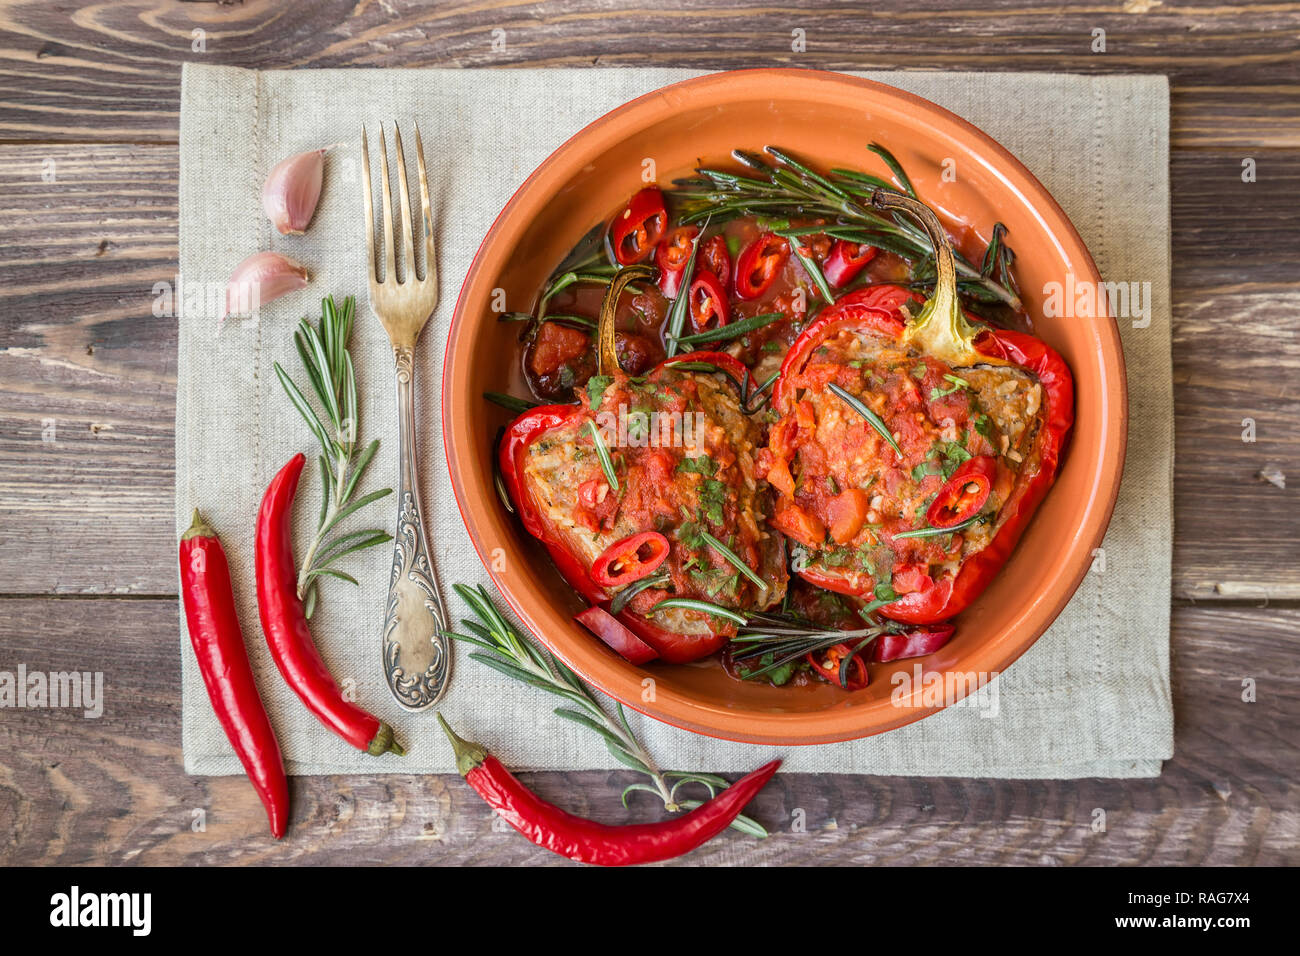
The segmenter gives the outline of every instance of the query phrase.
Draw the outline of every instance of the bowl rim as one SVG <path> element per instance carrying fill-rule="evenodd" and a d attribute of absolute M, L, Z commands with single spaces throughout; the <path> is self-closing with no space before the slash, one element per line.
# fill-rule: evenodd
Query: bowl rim
<path fill-rule="evenodd" d="M 574 173 L 570 155 L 604 130 L 621 129 L 660 100 L 681 94 L 725 93 L 730 86 L 743 98 L 743 86 L 757 74 L 769 75 L 786 83 L 848 85 L 867 96 L 891 100 L 937 135 L 965 134 L 968 143 L 1060 245 L 1085 281 L 1101 283 L 1099 270 L 1075 226 L 1046 188 L 1012 153 L 972 123 L 925 98 L 878 81 L 831 71 L 790 68 L 754 68 L 710 73 L 682 80 L 640 95 L 593 120 L 564 141 L 522 183 L 499 212 L 480 243 L 462 282 L 448 331 L 440 390 L 442 443 L 457 509 L 478 557 L 500 595 L 531 634 L 580 677 L 615 700 L 647 716 L 683 730 L 730 741 L 778 746 L 816 745 L 861 739 L 902 727 L 945 708 L 958 699 L 925 706 L 919 685 L 899 703 L 886 699 L 860 708 L 776 714 L 745 710 L 745 730 L 719 727 L 714 718 L 736 719 L 737 711 L 709 705 L 660 685 L 652 702 L 642 701 L 640 680 L 629 683 L 593 675 L 583 662 L 594 657 L 580 648 L 571 653 L 545 637 L 546 629 L 527 612 L 484 552 L 483 531 L 465 504 L 466 483 L 457 458 L 471 450 L 460 445 L 449 409 L 461 353 L 457 338 L 466 322 L 465 304 L 469 291 L 480 282 L 486 253 L 522 199 L 540 187 L 557 188 Z M 988 665 L 977 670 L 998 676 L 1042 636 L 1076 593 L 1108 528 L 1118 496 L 1127 450 L 1128 396 L 1126 368 L 1118 326 L 1103 299 L 1094 322 L 1104 377 L 1113 381 L 1113 395 L 1101 388 L 1101 452 L 1080 527 L 1099 517 L 1089 541 L 1076 543 L 1072 571 L 1068 562 L 1058 579 L 1067 585 L 1048 607 L 1040 596 L 1022 606 L 1000 634 L 967 653 Z M 593 639 L 589 652 L 604 652 Z"/>

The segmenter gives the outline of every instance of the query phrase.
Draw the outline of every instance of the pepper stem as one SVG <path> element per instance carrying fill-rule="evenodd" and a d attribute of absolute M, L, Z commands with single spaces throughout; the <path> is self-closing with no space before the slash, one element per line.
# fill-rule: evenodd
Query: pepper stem
<path fill-rule="evenodd" d="M 597 375 L 611 375 L 618 371 L 619 367 L 617 359 L 614 324 L 618 301 L 625 288 L 634 281 L 653 278 L 654 271 L 651 267 L 644 265 L 633 265 L 621 269 L 612 279 L 603 298 L 598 319 L 597 334 Z"/>
<path fill-rule="evenodd" d="M 192 522 L 188 529 L 184 532 L 181 538 L 182 541 L 189 540 L 196 537 L 216 537 L 215 533 L 211 527 L 207 524 L 201 516 L 199 511 L 196 507 L 193 511 Z"/>
<path fill-rule="evenodd" d="M 933 294 L 907 328 L 904 339 L 918 343 L 922 350 L 954 366 L 967 366 L 991 360 L 973 347 L 973 341 L 983 330 L 966 320 L 958 297 L 955 260 L 951 244 L 935 213 L 929 206 L 908 196 L 884 189 L 876 189 L 871 196 L 872 205 L 879 209 L 899 209 L 911 214 L 924 228 L 934 249 L 937 275 Z"/>
<path fill-rule="evenodd" d="M 405 756 L 405 750 L 395 741 L 393 728 L 385 722 L 381 722 L 378 730 L 368 747 L 368 754 L 377 756 L 389 752 L 399 756 Z"/>
<path fill-rule="evenodd" d="M 460 737 L 453 731 L 439 712 L 436 716 L 439 723 L 449 739 L 455 753 L 457 769 L 463 776 L 482 764 L 487 756 L 486 749 L 480 744 L 469 742 Z"/>

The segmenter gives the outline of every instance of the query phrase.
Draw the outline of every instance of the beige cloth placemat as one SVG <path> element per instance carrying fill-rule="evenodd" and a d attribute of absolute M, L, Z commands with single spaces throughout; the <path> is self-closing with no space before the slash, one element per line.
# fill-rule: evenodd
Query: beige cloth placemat
<path fill-rule="evenodd" d="M 380 117 L 419 121 L 430 157 L 442 279 L 441 302 L 422 339 L 417 378 L 426 521 L 444 583 L 488 581 L 457 513 L 440 444 L 438 394 L 441 354 L 457 292 L 479 241 L 514 190 L 546 156 L 583 125 L 635 96 L 696 74 L 685 69 L 268 71 L 186 65 L 181 113 L 180 260 L 182 302 L 221 288 L 238 261 L 258 249 L 281 250 L 311 267 L 311 287 L 263 308 L 260 323 L 229 323 L 219 332 L 212 310 L 194 307 L 180 318 L 176 445 L 178 534 L 197 503 L 222 534 L 231 559 L 251 657 L 292 774 L 454 771 L 450 751 L 431 714 L 409 715 L 395 706 L 382 682 L 378 649 L 390 553 L 377 548 L 350 566 L 362 588 L 331 582 L 313 627 L 334 675 L 355 680 L 358 700 L 399 728 L 408 756 L 373 758 L 357 753 L 319 726 L 290 692 L 270 661 L 258 626 L 252 572 L 252 525 L 263 488 L 289 456 L 315 444 L 274 379 L 272 361 L 297 370 L 290 329 L 302 314 L 317 316 L 320 296 L 356 294 L 361 303 L 353 346 L 360 378 L 362 435 L 383 438 L 367 482 L 374 488 L 395 483 L 397 443 L 388 343 L 366 306 L 357 204 L 360 120 Z M 1056 625 L 997 681 L 997 717 L 959 706 L 885 735 L 847 744 L 784 749 L 786 771 L 1043 778 L 1155 776 L 1172 752 L 1169 633 L 1173 429 L 1169 289 L 1168 90 L 1164 77 L 897 72 L 860 74 L 917 93 L 961 115 L 1003 143 L 1038 176 L 1070 215 L 1108 280 L 1150 281 L 1154 308 L 1148 329 L 1120 320 L 1129 371 L 1131 427 L 1124 483 L 1105 544 L 1107 571 L 1089 574 Z M 445 715 L 517 769 L 579 769 L 617 766 L 590 731 L 552 716 L 555 699 L 498 675 L 459 652 Z M 322 201 L 307 237 L 281 237 L 262 216 L 258 193 L 269 167 L 292 152 L 347 140 L 331 154 Z M 182 617 L 183 741 L 187 771 L 211 775 L 242 772 L 205 698 Z M 663 767 L 717 771 L 749 770 L 769 755 L 767 749 L 696 736 L 633 714 L 634 726 Z M 372 511 L 373 524 L 392 521 L 391 499 Z M 444 589 L 454 618 L 466 612 L 449 587 Z M 311 479 L 303 495 L 318 502 L 318 479 Z"/>

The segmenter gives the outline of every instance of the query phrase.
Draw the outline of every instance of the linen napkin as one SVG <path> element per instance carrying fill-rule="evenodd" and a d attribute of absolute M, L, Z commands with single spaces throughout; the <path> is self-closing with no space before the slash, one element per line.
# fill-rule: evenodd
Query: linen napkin
<path fill-rule="evenodd" d="M 257 249 L 279 250 L 311 267 L 311 287 L 262 308 L 260 321 L 217 323 L 211 307 L 180 311 L 176 437 L 176 531 L 183 531 L 196 504 L 224 537 L 253 664 L 292 774 L 454 772 L 451 753 L 431 714 L 406 714 L 390 698 L 379 667 L 379 637 L 390 557 L 387 546 L 364 552 L 349 567 L 362 587 L 330 581 L 312 626 L 334 675 L 354 683 L 357 701 L 397 726 L 409 755 L 374 758 L 353 750 L 314 721 L 277 674 L 258 629 L 252 569 L 253 520 L 264 486 L 283 463 L 315 442 L 282 393 L 272 362 L 301 377 L 290 329 L 302 315 L 318 317 L 320 296 L 356 294 L 360 305 L 352 345 L 359 376 L 361 436 L 382 438 L 366 482 L 370 489 L 395 484 L 397 444 L 389 343 L 367 307 L 357 208 L 360 118 L 415 118 L 429 157 L 442 283 L 441 304 L 425 330 L 417 361 L 421 470 L 427 527 L 453 620 L 467 615 L 449 582 L 489 582 L 458 515 L 440 443 L 438 398 L 441 353 L 460 283 L 483 235 L 516 188 L 545 157 L 578 129 L 627 100 L 697 73 L 678 69 L 362 70 L 255 71 L 187 64 L 182 78 L 179 302 L 214 301 L 236 263 Z M 859 74 L 921 95 L 969 120 L 1006 146 L 1043 182 L 1074 222 L 1108 281 L 1151 281 L 1149 327 L 1119 320 L 1128 367 L 1131 422 L 1124 482 L 1103 549 L 1114 573 L 1090 573 L 1054 626 L 990 686 L 996 697 L 981 707 L 954 707 L 884 735 L 845 744 L 783 748 L 786 771 L 910 775 L 1042 778 L 1155 776 L 1172 752 L 1169 640 L 1173 428 L 1169 275 L 1168 90 L 1164 77 L 894 72 Z M 553 716 L 554 698 L 499 675 L 457 650 L 452 688 L 440 710 L 517 769 L 592 769 L 618 766 L 590 731 Z M 258 193 L 270 167 L 288 154 L 343 140 L 331 153 L 321 203 L 306 237 L 281 237 L 263 216 Z M 210 708 L 181 615 L 183 742 L 187 772 L 231 775 L 243 772 Z M 661 766 L 721 772 L 749 770 L 771 754 L 767 748 L 710 739 L 631 714 L 634 728 Z M 389 528 L 392 498 L 371 508 L 369 524 Z M 317 478 L 301 493 L 317 501 Z"/>

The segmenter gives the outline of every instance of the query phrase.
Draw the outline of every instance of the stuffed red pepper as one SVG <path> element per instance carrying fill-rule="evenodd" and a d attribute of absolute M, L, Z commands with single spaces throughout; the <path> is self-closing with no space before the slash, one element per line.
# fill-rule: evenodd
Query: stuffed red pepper
<path fill-rule="evenodd" d="M 935 295 L 923 304 L 901 286 L 876 285 L 849 293 L 821 312 L 797 339 L 784 360 L 773 400 L 779 417 L 758 460 L 758 471 L 778 493 L 771 525 L 798 544 L 793 568 L 812 584 L 868 600 L 867 607 L 899 621 L 928 624 L 954 617 L 985 589 L 1009 555 L 1053 479 L 1073 420 L 1073 384 L 1069 370 L 1058 354 L 1035 336 L 973 324 L 959 305 L 951 247 L 934 214 L 917 200 L 880 190 L 873 200 L 880 207 L 907 209 L 924 224 L 938 252 Z"/>
<path fill-rule="evenodd" d="M 759 425 L 745 414 L 732 384 L 745 378 L 745 370 L 733 357 L 717 352 L 695 352 L 664 361 L 642 377 L 624 375 L 613 356 L 611 316 L 619 291 L 640 274 L 629 268 L 611 285 L 601 320 L 601 370 L 580 391 L 578 404 L 542 406 L 525 412 L 508 426 L 500 448 L 500 470 L 526 530 L 545 544 L 565 579 L 590 602 L 605 609 L 667 662 L 685 662 L 713 654 L 727 642 L 746 611 L 767 608 L 782 601 L 787 577 L 783 537 L 769 527 L 769 494 L 755 471 L 754 457 L 763 439 Z"/>

